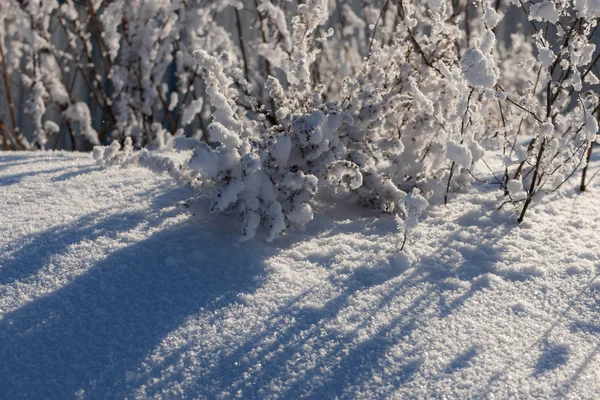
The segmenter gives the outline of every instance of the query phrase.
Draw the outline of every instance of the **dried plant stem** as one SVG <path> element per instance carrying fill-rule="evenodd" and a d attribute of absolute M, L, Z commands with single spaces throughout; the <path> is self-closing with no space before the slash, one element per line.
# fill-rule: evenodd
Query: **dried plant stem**
<path fill-rule="evenodd" d="M 536 182 L 538 178 L 540 164 L 544 152 L 545 146 L 545 140 L 543 140 L 540 147 L 537 157 L 535 166 L 533 170 L 533 175 L 529 190 L 527 194 L 523 208 L 518 219 L 518 223 L 522 222 L 526 213 L 527 209 L 530 204 L 535 193 Z"/>
<path fill-rule="evenodd" d="M 2 69 L 2 77 L 5 89 L 5 93 L 8 105 L 9 113 L 10 118 L 13 129 L 13 138 L 15 142 L 17 149 L 22 150 L 23 146 L 19 136 L 19 127 L 18 127 L 14 110 L 14 103 L 8 79 L 6 60 L 3 43 L 0 43 L 0 61 Z M 6 135 L 3 129 L 3 138 Z"/>
<path fill-rule="evenodd" d="M 586 156 L 586 164 L 583 169 L 582 173 L 582 177 L 580 185 L 580 191 L 583 192 L 586 190 L 586 183 L 585 183 L 587 171 L 592 154 L 595 141 L 592 141 L 589 146 Z"/>
<path fill-rule="evenodd" d="M 595 140 L 592 140 L 590 144 L 589 145 L 586 155 L 586 163 L 583 169 L 582 173 L 582 177 L 580 185 L 580 191 L 583 192 L 586 190 L 586 181 L 585 183 L 587 172 L 593 151 L 594 146 L 595 144 Z M 600 109 L 597 114 L 597 118 L 600 122 Z"/>

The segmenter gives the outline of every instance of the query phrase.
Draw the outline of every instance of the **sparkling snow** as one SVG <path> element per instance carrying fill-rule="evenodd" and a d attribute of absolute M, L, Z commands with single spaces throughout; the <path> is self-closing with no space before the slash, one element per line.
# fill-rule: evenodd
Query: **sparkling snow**
<path fill-rule="evenodd" d="M 566 187 L 555 201 L 535 205 L 519 227 L 509 209 L 498 210 L 497 191 L 477 190 L 454 196 L 448 206 L 431 205 L 409 236 L 404 253 L 398 255 L 395 219 L 351 205 L 328 211 L 321 205 L 305 232 L 293 232 L 268 244 L 261 238 L 238 244 L 239 224 L 232 218 L 208 214 L 206 202 L 194 198 L 193 190 L 174 186 L 171 179 L 140 168 L 102 168 L 86 153 L 0 153 L 0 392 L 5 399 L 134 398 L 280 399 L 487 398 L 595 398 L 600 391 L 600 190 L 592 184 L 584 195 Z"/>

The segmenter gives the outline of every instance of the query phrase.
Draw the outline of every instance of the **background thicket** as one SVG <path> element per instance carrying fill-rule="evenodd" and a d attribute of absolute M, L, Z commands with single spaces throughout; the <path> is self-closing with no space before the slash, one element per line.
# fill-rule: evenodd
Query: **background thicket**
<path fill-rule="evenodd" d="M 88 151 L 98 144 L 93 153 L 100 163 L 124 165 L 138 163 L 157 171 L 166 171 L 179 181 L 213 197 L 212 210 L 238 214 L 243 222 L 243 239 L 252 238 L 261 228 L 269 241 L 291 227 L 301 227 L 312 219 L 315 195 L 333 202 L 350 198 L 399 216 L 405 235 L 413 227 L 429 201 L 447 202 L 454 192 L 477 180 L 498 186 L 505 197 L 498 206 L 512 205 L 520 223 L 532 201 L 559 188 L 579 171 L 581 191 L 592 178 L 586 168 L 597 136 L 599 112 L 596 39 L 600 5 L 593 0 L 493 1 L 316 0 L 300 1 L 82 0 L 78 1 L 6 0 L 0 3 L 1 145 L 5 150 L 58 149 Z M 476 162 L 488 169 L 484 175 L 473 172 Z"/>

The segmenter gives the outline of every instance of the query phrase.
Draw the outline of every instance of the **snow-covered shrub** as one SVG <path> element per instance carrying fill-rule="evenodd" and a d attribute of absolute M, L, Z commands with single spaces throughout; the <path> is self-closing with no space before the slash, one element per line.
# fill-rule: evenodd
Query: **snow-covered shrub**
<path fill-rule="evenodd" d="M 283 10 L 273 3 L 264 0 L 258 7 L 262 34 L 256 47 L 268 64 L 257 79 L 244 70 L 244 62 L 228 51 L 215 56 L 202 49 L 195 51 L 193 68 L 203 81 L 206 95 L 202 104 L 208 103 L 213 111 L 205 129 L 193 138 L 175 139 L 175 147 L 190 154 L 188 161 L 176 168 L 166 161 L 166 170 L 173 174 L 174 169 L 213 197 L 212 210 L 239 214 L 243 221 L 243 240 L 252 238 L 261 226 L 266 232 L 267 240 L 272 240 L 289 227 L 302 226 L 313 218 L 311 201 L 320 190 L 334 192 L 391 213 L 404 213 L 414 226 L 417 219 L 406 201 L 418 195 L 418 187 L 430 196 L 446 196 L 452 183 L 454 188 L 467 181 L 466 172 L 484 152 L 476 141 L 483 119 L 478 111 L 485 98 L 474 93 L 494 84 L 497 70 L 487 68 L 493 61 L 494 36 L 488 33 L 474 49 L 486 62 L 461 68 L 461 55 L 455 48 L 461 33 L 453 23 L 445 22 L 443 9 L 432 18 L 428 6 L 390 5 L 385 12 L 394 12 L 397 27 L 381 30 L 390 45 L 379 46 L 375 38 L 376 29 L 368 39 L 369 48 L 350 42 L 347 49 L 356 62 L 351 74 L 333 70 L 331 64 L 323 66 L 317 61 L 339 50 L 328 43 L 336 38 L 330 26 L 331 12 L 327 2 L 314 1 L 298 6 L 296 15 L 288 21 Z M 317 78 L 322 74 L 340 75 L 341 84 L 330 89 Z M 203 106 L 193 103 L 182 111 L 186 121 Z M 438 34 L 433 41 L 425 34 L 426 30 Z M 475 82 L 470 86 L 467 77 L 470 73 Z M 346 16 L 352 16 L 352 9 L 345 7 Z M 265 91 L 255 89 L 259 84 Z"/>
<path fill-rule="evenodd" d="M 473 172 L 474 164 L 502 154 L 503 172 L 491 171 L 493 182 L 499 185 L 521 220 L 534 197 L 559 187 L 589 160 L 598 129 L 598 94 L 586 91 L 600 82 L 593 70 L 599 57 L 594 43 L 600 11 L 594 2 L 570 0 L 491 2 L 408 0 L 334 1 L 322 0 L 231 0 L 214 2 L 167 0 L 107 0 L 27 1 L 6 0 L 10 5 L 0 19 L 0 49 L 7 53 L 5 70 L 30 90 L 24 109 L 30 116 L 33 143 L 43 149 L 67 143 L 82 150 L 100 142 L 116 144 L 95 151 L 96 158 L 107 165 L 136 161 L 156 171 L 163 171 L 213 197 L 212 210 L 240 215 L 245 240 L 263 228 L 269 241 L 291 227 L 301 227 L 313 218 L 313 199 L 321 193 L 331 199 L 349 199 L 412 219 L 407 202 L 418 193 L 432 202 L 448 202 L 452 194 L 479 177 Z M 503 14 L 518 9 L 531 33 L 510 31 Z M 14 122 L 3 147 L 27 147 Z M 169 159 L 163 150 L 177 150 L 188 156 L 180 165 Z M 58 29 L 65 38 L 59 46 L 53 46 L 52 35 Z M 86 103 L 74 86 L 85 87 L 91 100 Z M 66 132 L 70 140 L 59 140 Z"/>
<path fill-rule="evenodd" d="M 527 16 L 534 32 L 527 44 L 522 37 L 513 37 L 514 47 L 523 49 L 525 45 L 535 49 L 530 56 L 523 54 L 520 61 L 528 77 L 519 85 L 509 90 L 500 81 L 496 87 L 503 99 L 498 106 L 503 110 L 501 135 L 505 169 L 503 182 L 509 202 L 519 205 L 519 223 L 523 220 L 528 207 L 535 196 L 552 191 L 563 185 L 580 167 L 584 168 L 581 190 L 585 190 L 585 171 L 598 131 L 598 110 L 599 104 L 597 91 L 588 91 L 584 88 L 592 88 L 600 82 L 592 71 L 599 58 L 594 42 L 600 7 L 593 2 L 544 0 L 539 2 L 526 2 L 517 4 Z M 506 75 L 515 73 L 501 64 Z"/>

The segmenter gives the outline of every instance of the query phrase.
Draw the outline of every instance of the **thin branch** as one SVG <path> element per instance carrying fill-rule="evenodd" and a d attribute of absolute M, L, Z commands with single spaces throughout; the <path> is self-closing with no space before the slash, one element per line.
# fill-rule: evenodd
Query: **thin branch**
<path fill-rule="evenodd" d="M 8 105 L 10 119 L 13 128 L 14 136 L 13 140 L 15 141 L 16 147 L 18 149 L 23 149 L 24 147 L 20 140 L 18 123 L 17 125 L 14 109 L 14 103 L 13 98 L 11 93 L 10 84 L 8 78 L 7 68 L 5 55 L 4 48 L 4 43 L 0 42 L 0 61 L 2 69 L 2 78 L 4 83 L 5 89 L 5 93 Z"/>
<path fill-rule="evenodd" d="M 506 100 L 510 103 L 517 107 L 533 116 L 538 122 L 543 123 L 543 121 L 532 111 L 531 111 L 520 105 L 510 98 L 504 89 L 498 84 L 496 85 L 506 96 Z"/>
<path fill-rule="evenodd" d="M 372 48 L 375 38 L 378 25 L 383 15 L 387 9 L 390 0 L 386 0 L 386 1 L 379 14 L 375 24 L 373 30 L 370 41 L 368 52 L 368 58 L 372 57 L 371 56 Z"/>

